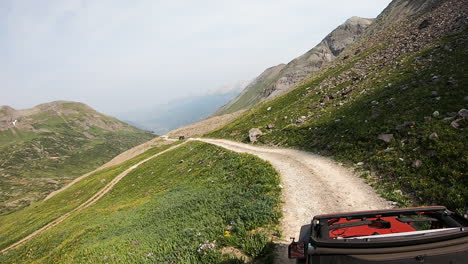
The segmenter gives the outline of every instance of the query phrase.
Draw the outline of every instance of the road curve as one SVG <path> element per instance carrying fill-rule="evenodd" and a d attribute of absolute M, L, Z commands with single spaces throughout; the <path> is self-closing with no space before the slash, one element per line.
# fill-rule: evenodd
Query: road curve
<path fill-rule="evenodd" d="M 301 227 L 309 223 L 314 215 L 337 212 L 390 208 L 390 204 L 382 198 L 362 179 L 353 174 L 351 170 L 336 164 L 333 160 L 321 156 L 298 150 L 261 147 L 226 140 L 197 138 L 195 140 L 216 145 L 236 152 L 252 154 L 271 163 L 281 176 L 283 207 L 282 229 L 284 240 L 278 253 L 278 263 L 288 263 L 285 251 L 286 240 L 292 237 L 298 238 Z"/>

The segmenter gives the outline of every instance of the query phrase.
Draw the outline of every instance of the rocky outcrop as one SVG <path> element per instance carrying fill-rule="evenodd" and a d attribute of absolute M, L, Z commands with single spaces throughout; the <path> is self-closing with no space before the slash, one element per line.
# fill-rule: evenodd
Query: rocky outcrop
<path fill-rule="evenodd" d="M 356 17 L 352 17 L 345 22 L 328 35 L 315 47 L 303 55 L 293 60 L 287 64 L 281 64 L 267 69 L 250 84 L 246 87 L 240 95 L 215 113 L 218 115 L 235 112 L 241 109 L 250 108 L 262 100 L 274 98 L 289 91 L 311 74 L 321 68 L 324 64 L 332 61 L 344 51 L 349 46 L 357 40 L 365 31 L 368 26 L 372 23 L 373 19 L 368 19 Z"/>
<path fill-rule="evenodd" d="M 373 19 L 368 19 L 356 17 L 352 17 L 333 31 L 315 47 L 303 55 L 288 63 L 280 73 L 280 78 L 265 92 L 268 94 L 268 98 L 273 98 L 289 91 L 296 85 L 307 78 L 312 73 L 321 68 L 325 63 L 333 61 L 337 57 L 349 46 L 353 43 L 364 33 L 368 26 L 372 23 Z"/>

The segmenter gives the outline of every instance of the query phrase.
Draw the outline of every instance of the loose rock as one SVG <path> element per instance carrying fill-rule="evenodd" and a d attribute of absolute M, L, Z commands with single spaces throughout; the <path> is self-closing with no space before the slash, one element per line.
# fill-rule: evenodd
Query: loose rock
<path fill-rule="evenodd" d="M 458 123 L 463 119 L 458 119 L 456 120 L 455 120 L 451 122 L 451 126 L 456 129 L 460 128 L 460 124 Z"/>
<path fill-rule="evenodd" d="M 468 110 L 466 109 L 462 109 L 458 112 L 458 116 L 462 117 L 463 118 L 468 118 Z"/>
<path fill-rule="evenodd" d="M 420 168 L 422 165 L 422 161 L 420 160 L 415 160 L 414 162 L 413 160 L 412 167 L 415 168 Z"/>
<path fill-rule="evenodd" d="M 253 128 L 249 130 L 249 138 L 250 142 L 254 143 L 255 142 L 256 142 L 259 136 L 263 135 L 262 131 L 259 129 L 257 128 Z"/>
<path fill-rule="evenodd" d="M 394 138 L 393 134 L 382 134 L 378 136 L 378 140 L 379 139 L 387 143 L 389 143 L 394 140 Z"/>
<path fill-rule="evenodd" d="M 435 140 L 439 138 L 437 133 L 433 132 L 435 133 L 431 133 L 433 134 L 429 135 L 429 139 L 431 140 Z"/>
<path fill-rule="evenodd" d="M 299 117 L 296 121 L 297 124 L 302 124 L 306 121 L 307 117 L 306 116 L 303 116 Z"/>

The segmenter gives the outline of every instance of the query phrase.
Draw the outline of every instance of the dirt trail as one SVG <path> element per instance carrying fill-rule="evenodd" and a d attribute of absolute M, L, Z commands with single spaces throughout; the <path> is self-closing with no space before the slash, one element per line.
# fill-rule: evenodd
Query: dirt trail
<path fill-rule="evenodd" d="M 78 177 L 73 180 L 61 188 L 50 193 L 44 200 L 47 200 L 53 197 L 59 193 L 67 189 L 71 186 L 75 184 L 85 178 L 97 172 L 106 168 L 120 164 L 141 154 L 145 152 L 151 148 L 168 144 L 171 144 L 171 142 L 176 140 L 170 140 L 163 138 L 157 137 L 149 141 L 134 147 L 118 155 L 108 162 L 104 164 L 98 168 L 92 171 Z"/>
<path fill-rule="evenodd" d="M 261 147 L 225 140 L 195 138 L 189 140 L 195 140 L 216 145 L 236 152 L 253 154 L 271 163 L 280 174 L 283 191 L 283 208 L 282 229 L 284 241 L 280 241 L 275 263 L 292 263 L 287 258 L 287 245 L 289 237 L 299 237 L 299 232 L 302 226 L 310 223 L 311 219 L 314 215 L 335 212 L 390 208 L 389 203 L 377 195 L 374 190 L 361 179 L 357 177 L 348 169 L 340 166 L 330 159 L 302 151 L 287 149 Z M 149 157 L 121 173 L 102 189 L 89 199 L 78 207 L 32 233 L 23 239 L 0 251 L 0 255 L 23 244 L 39 234 L 61 223 L 73 214 L 82 210 L 92 205 L 108 192 L 124 177 L 130 172 L 147 161 L 174 149 L 188 142 L 188 141 Z"/>
<path fill-rule="evenodd" d="M 377 195 L 374 190 L 361 179 L 354 175 L 352 171 L 336 164 L 333 160 L 306 152 L 297 150 L 260 147 L 226 140 L 208 139 L 193 139 L 212 144 L 237 152 L 253 154 L 271 163 L 280 174 L 283 188 L 283 211 L 282 228 L 284 240 L 280 242 L 280 248 L 277 253 L 277 263 L 292 263 L 287 258 L 287 250 L 286 246 L 290 237 L 299 238 L 300 227 L 309 223 L 314 215 L 337 212 L 390 208 L 389 203 Z"/>
<path fill-rule="evenodd" d="M 0 254 L 4 254 L 10 250 L 18 247 L 30 240 L 36 236 L 53 227 L 59 224 L 68 218 L 73 214 L 78 212 L 94 204 L 107 193 L 124 177 L 133 170 L 137 168 L 142 164 L 154 158 L 172 150 L 179 147 L 189 141 L 173 146 L 146 159 L 134 165 L 118 175 L 115 178 L 99 191 L 86 201 L 71 211 L 63 215 L 37 230 L 32 233 L 19 241 L 0 251 Z"/>

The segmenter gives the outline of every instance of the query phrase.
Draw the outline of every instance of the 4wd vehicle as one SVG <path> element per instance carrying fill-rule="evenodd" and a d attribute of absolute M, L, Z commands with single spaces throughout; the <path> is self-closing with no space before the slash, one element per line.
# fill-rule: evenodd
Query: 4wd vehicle
<path fill-rule="evenodd" d="M 381 210 L 321 215 L 314 217 L 311 224 L 303 227 L 301 231 L 301 239 L 290 244 L 288 250 L 289 258 L 295 258 L 304 263 L 323 264 L 365 264 L 386 263 L 390 264 L 425 263 L 464 264 L 468 263 L 468 220 L 440 206 L 414 208 Z"/>

